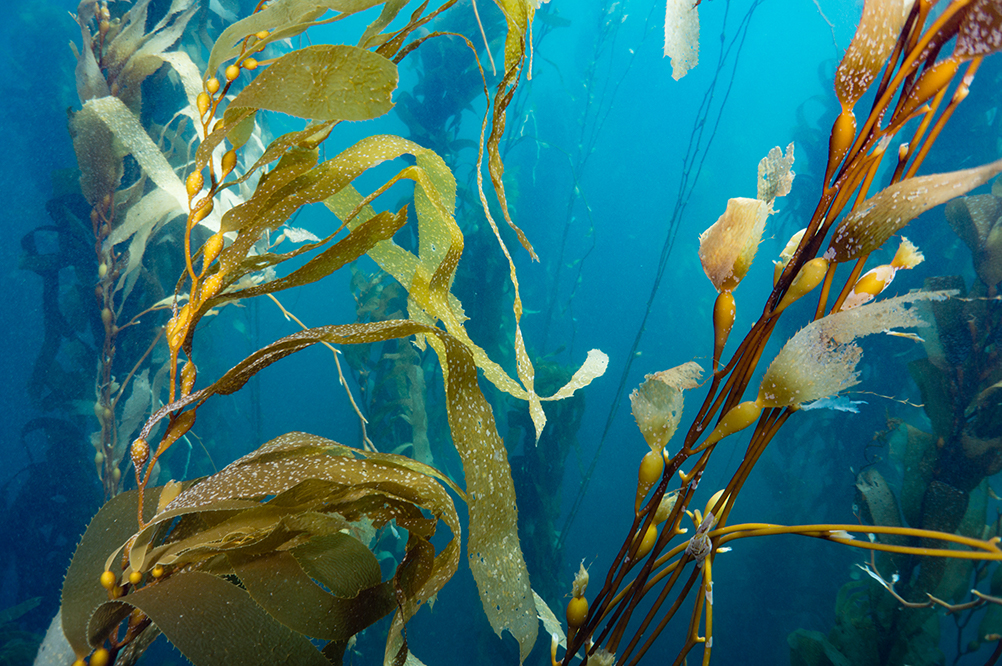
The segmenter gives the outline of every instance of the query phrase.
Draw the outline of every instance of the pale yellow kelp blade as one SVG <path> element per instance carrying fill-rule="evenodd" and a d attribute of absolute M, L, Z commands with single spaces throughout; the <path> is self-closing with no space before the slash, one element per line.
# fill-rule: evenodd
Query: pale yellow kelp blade
<path fill-rule="evenodd" d="M 118 98 L 111 96 L 88 101 L 81 110 L 73 116 L 74 130 L 92 132 L 95 125 L 102 125 L 125 148 L 124 153 L 132 155 L 147 176 L 158 186 L 170 195 L 179 212 L 187 211 L 188 198 L 184 185 L 153 140 L 149 136 L 136 117 Z M 103 173 L 96 173 L 100 169 L 106 169 L 112 167 L 92 152 L 97 149 L 92 141 L 80 137 L 74 142 L 78 152 L 85 151 L 78 155 L 81 164 L 91 165 L 91 169 L 84 172 L 80 182 L 89 202 L 99 192 L 108 192 L 107 186 L 88 187 L 88 182 L 94 178 L 105 179 L 109 177 Z"/>
<path fill-rule="evenodd" d="M 795 173 L 791 170 L 794 162 L 794 143 L 792 142 L 787 146 L 785 155 L 780 147 L 775 147 L 758 163 L 757 198 L 767 203 L 772 211 L 774 199 L 785 196 L 791 191 Z"/>
<path fill-rule="evenodd" d="M 862 350 L 853 342 L 856 338 L 881 332 L 890 332 L 896 328 L 912 328 L 927 325 L 926 319 L 914 304 L 921 301 L 946 299 L 951 292 L 918 292 L 865 305 L 826 316 L 805 326 L 787 342 L 766 371 L 760 386 L 757 403 L 761 407 L 786 407 L 833 396 L 858 383 L 856 366 L 862 355 Z"/>
<path fill-rule="evenodd" d="M 645 376 L 645 381 L 631 393 L 630 397 L 633 415 L 644 438 L 653 451 L 661 452 L 676 430 L 681 419 L 683 404 L 683 390 L 697 387 L 702 368 L 694 362 L 689 362 L 679 366 Z"/>
<path fill-rule="evenodd" d="M 844 219 L 834 233 L 829 247 L 824 256 L 828 260 L 843 262 L 853 260 L 876 250 L 889 238 L 916 217 L 926 211 L 949 200 L 962 195 L 987 182 L 1002 171 L 1002 159 L 979 167 L 946 173 L 909 178 L 889 186 L 866 201 Z"/>

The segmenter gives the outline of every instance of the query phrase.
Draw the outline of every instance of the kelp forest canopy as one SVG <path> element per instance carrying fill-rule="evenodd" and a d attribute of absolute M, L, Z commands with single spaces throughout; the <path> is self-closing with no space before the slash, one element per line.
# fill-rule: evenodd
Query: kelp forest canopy
<path fill-rule="evenodd" d="M 50 71 L 48 90 L 70 109 L 58 122 L 39 105 L 38 125 L 19 119 L 22 135 L 65 144 L 51 194 L 38 198 L 48 222 L 23 222 L 18 274 L 36 290 L 37 330 L 21 336 L 24 419 L 3 501 L 17 536 L 0 550 L 1 658 L 7 663 L 107 666 L 185 659 L 195 664 L 512 663 L 554 666 L 745 661 L 804 665 L 998 663 L 1002 653 L 1002 508 L 994 488 L 1002 465 L 1002 304 L 1002 114 L 1002 8 L 996 0 L 871 0 L 787 8 L 775 2 L 487 0 L 78 0 L 69 16 L 71 66 Z M 22 42 L 39 39 L 53 2 L 17 7 Z M 19 152 L 25 188 L 42 178 Z"/>

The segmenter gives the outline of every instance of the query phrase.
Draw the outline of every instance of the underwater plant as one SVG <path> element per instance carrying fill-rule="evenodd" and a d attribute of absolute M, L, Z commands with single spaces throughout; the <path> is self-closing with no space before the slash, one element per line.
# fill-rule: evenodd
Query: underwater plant
<path fill-rule="evenodd" d="M 785 155 L 778 147 L 760 162 L 758 196 L 728 200 L 726 212 L 700 237 L 700 263 L 718 292 L 713 314 L 712 364 L 707 395 L 679 445 L 668 447 L 680 422 L 684 390 L 697 386 L 700 369 L 691 363 L 650 375 L 631 397 L 635 419 L 651 450 L 641 461 L 633 517 L 622 545 L 590 603 L 586 596 L 589 574 L 583 570 L 576 576 L 566 611 L 567 636 L 552 634 L 552 663 L 638 664 L 673 619 L 683 624 L 684 636 L 674 663 L 683 664 L 694 648 L 702 648 L 702 663 L 709 663 L 714 640 L 713 569 L 717 554 L 728 551 L 734 539 L 779 534 L 795 534 L 920 560 L 918 580 L 928 583 L 947 557 L 976 561 L 1002 560 L 999 538 L 979 530 L 975 536 L 952 533 L 957 523 L 907 527 L 894 523 L 822 525 L 728 524 L 728 518 L 761 454 L 795 412 L 815 401 L 832 400 L 859 382 L 857 338 L 882 332 L 915 339 L 915 335 L 895 329 L 929 326 L 926 305 L 935 312 L 957 306 L 951 286 L 868 303 L 888 286 L 896 270 L 917 265 L 922 255 L 907 245 L 894 263 L 863 275 L 866 259 L 919 214 L 983 184 L 1002 172 L 1002 160 L 968 170 L 925 176 L 916 175 L 941 130 L 968 93 L 982 60 L 1002 48 L 1002 15 L 996 2 L 953 2 L 933 12 L 933 3 L 867 1 L 853 41 L 836 71 L 834 87 L 841 108 L 831 130 L 825 177 L 808 225 L 791 239 L 776 265 L 774 286 L 758 319 L 726 361 L 724 354 L 735 320 L 735 290 L 750 269 L 776 197 L 787 194 L 792 176 L 792 145 Z M 716 458 L 712 456 L 719 441 L 750 428 L 751 440 L 729 482 L 710 498 L 702 512 L 691 505 L 701 478 Z M 817 290 L 813 318 L 787 342 L 761 374 L 760 367 L 766 346 L 788 306 Z M 912 135 L 900 144 L 888 185 L 872 192 L 893 137 L 908 130 Z M 852 266 L 840 288 L 835 286 L 839 264 Z M 1000 601 L 976 591 L 974 605 Z M 873 106 L 856 120 L 866 92 Z M 928 599 L 927 605 L 955 610 L 947 601 Z M 892 606 L 893 583 L 880 579 Z M 688 597 L 691 601 L 689 617 L 678 617 Z M 563 644 L 567 650 L 558 662 L 558 647 Z M 976 239 L 990 233 L 979 226 Z"/>
<path fill-rule="evenodd" d="M 337 148 L 343 121 L 368 121 L 390 111 L 400 61 L 443 35 L 425 30 L 458 3 L 414 3 L 367 0 L 270 0 L 222 31 L 198 71 L 179 71 L 198 144 L 183 181 L 170 169 L 140 188 L 175 193 L 185 213 L 181 272 L 169 301 L 162 400 L 127 447 L 137 487 L 110 499 L 90 524 L 67 573 L 54 640 L 63 635 L 76 664 L 133 663 L 161 632 L 195 664 L 241 662 L 339 663 L 358 632 L 391 615 L 383 663 L 415 663 L 404 626 L 457 572 L 462 546 L 455 496 L 469 506 L 467 556 L 490 625 L 515 636 L 523 660 L 535 641 L 539 615 L 553 635 L 552 660 L 557 663 L 559 624 L 531 588 L 518 534 L 512 475 L 492 411 L 478 385 L 478 371 L 499 390 L 527 403 L 533 439 L 542 441 L 547 418 L 542 401 L 566 399 L 605 370 L 606 357 L 597 351 L 546 399 L 520 329 L 522 306 L 515 266 L 485 194 L 482 165 L 489 173 L 501 214 L 528 255 L 536 254 L 508 210 L 501 150 L 507 111 L 524 71 L 528 32 L 538 0 L 497 0 L 507 28 L 503 71 L 482 126 L 476 175 L 483 212 L 508 263 L 513 294 L 515 378 L 470 337 L 452 285 L 465 240 L 455 220 L 456 182 L 443 157 L 411 140 L 376 133 Z M 955 0 L 936 14 L 921 0 L 902 14 L 900 4 L 871 0 L 835 83 L 842 109 L 833 129 L 825 185 L 810 223 L 785 251 L 762 315 L 728 359 L 724 357 L 737 308 L 733 292 L 750 269 L 775 199 L 789 190 L 793 151 L 774 150 L 761 164 L 758 196 L 733 199 L 700 243 L 703 266 L 717 290 L 709 394 L 677 450 L 669 445 L 681 421 L 683 392 L 697 386 L 702 370 L 690 362 L 649 376 L 630 402 L 649 451 L 641 464 L 631 526 L 597 596 L 587 602 L 588 573 L 582 569 L 571 590 L 563 662 L 638 663 L 693 592 L 693 606 L 676 664 L 701 645 L 705 664 L 713 646 L 713 563 L 733 539 L 793 533 L 876 551 L 985 560 L 1002 559 L 997 541 L 900 526 L 727 524 L 745 482 L 768 443 L 804 403 L 836 396 L 858 382 L 856 338 L 927 322 L 920 305 L 949 303 L 942 289 L 842 308 L 851 292 L 876 296 L 887 280 L 859 282 L 866 258 L 921 212 L 983 184 L 1002 170 L 1002 163 L 936 176 L 915 176 L 929 148 L 970 85 L 981 58 L 1002 47 L 1002 18 L 989 1 Z M 240 391 L 260 370 L 313 345 L 369 345 L 413 337 L 422 350 L 432 348 L 440 364 L 452 441 L 464 466 L 464 488 L 437 469 L 409 457 L 348 447 L 312 434 L 292 432 L 279 436 L 206 478 L 158 484 L 158 463 L 194 426 L 205 402 Z M 221 306 L 321 281 L 366 255 L 407 292 L 407 315 L 305 329 L 264 346 L 209 383 L 199 382 L 205 323 Z M 700 510 L 689 507 L 720 440 L 753 426 L 751 443 L 733 479 Z M 816 314 L 770 363 L 752 400 L 745 399 L 780 316 L 820 285 Z M 356 42 L 292 47 L 289 41 L 315 26 L 379 7 Z M 279 232 L 297 211 L 320 202 L 341 222 L 336 232 L 315 240 Z M 918 120 L 887 188 L 870 195 L 889 140 Z M 373 534 L 398 528 L 405 532 L 389 577 L 372 551 Z M 271 111 L 305 119 L 306 124 L 267 141 L 260 125 Z M 382 195 L 400 182 L 414 187 L 406 205 L 381 211 Z M 853 109 L 876 82 L 875 102 L 858 129 Z M 413 252 L 393 240 L 405 224 L 417 229 Z M 856 262 L 839 293 L 832 291 L 838 264 Z M 945 541 L 965 549 L 952 549 L 909 540 Z M 377 166 L 405 164 L 387 179 Z M 963 80 L 949 97 L 949 86 L 966 63 Z M 298 246 L 283 252 L 272 232 Z M 852 533 L 875 534 L 874 541 L 852 538 Z M 355 185 L 379 182 L 364 195 Z M 951 56 L 936 60 L 953 39 Z M 686 539 L 686 516 L 696 531 Z"/>
<path fill-rule="evenodd" d="M 969 289 L 961 275 L 926 278 L 926 288 L 956 291 L 957 297 L 930 304 L 931 326 L 924 334 L 925 357 L 909 363 L 909 370 L 922 395 L 922 408 L 930 422 L 932 433 L 898 419 L 887 435 L 890 471 L 900 470 L 898 483 L 889 482 L 875 465 L 859 472 L 856 482 L 856 504 L 865 523 L 889 526 L 908 526 L 954 533 L 973 538 L 990 539 L 999 535 L 999 520 L 988 520 L 989 478 L 1002 468 L 1001 406 L 996 396 L 1002 366 L 997 351 L 1002 315 L 997 298 L 1000 276 L 991 260 L 991 232 L 1001 213 L 1002 180 L 996 179 L 989 193 L 958 198 L 945 205 L 946 220 L 971 251 L 976 278 Z M 986 636 L 1002 633 L 1002 609 L 987 603 L 983 592 L 964 604 L 971 583 L 989 579 L 989 597 L 1002 594 L 1002 574 L 990 563 L 961 560 L 952 561 L 887 553 L 870 559 L 866 577 L 842 586 L 836 604 L 836 624 L 828 635 L 800 629 L 789 636 L 792 653 L 799 664 L 827 663 L 817 655 L 839 655 L 850 663 L 943 663 L 938 645 L 942 631 L 932 609 L 950 603 L 958 628 L 958 642 L 963 628 L 977 619 L 977 636 L 956 651 L 961 655 L 975 651 Z M 907 540 L 887 538 L 891 543 L 904 544 Z M 894 594 L 887 594 L 888 578 Z"/>
<path fill-rule="evenodd" d="M 163 334 L 167 349 L 163 406 L 153 409 L 128 448 L 137 488 L 114 497 L 98 512 L 77 549 L 63 587 L 61 613 L 52 631 L 63 634 L 78 664 L 132 663 L 161 632 L 194 663 L 214 664 L 230 654 L 250 663 L 269 663 L 277 656 L 300 663 L 337 663 L 354 634 L 392 613 L 384 662 L 401 664 L 410 659 L 404 625 L 457 571 L 461 528 L 447 487 L 469 506 L 468 560 L 493 630 L 509 632 L 518 640 L 523 660 L 536 639 L 537 606 L 519 544 L 511 470 L 489 406 L 478 387 L 478 370 L 500 390 L 528 403 L 536 440 L 546 424 L 541 401 L 566 399 L 605 370 L 606 357 L 596 350 L 556 393 L 544 398 L 534 390 L 534 370 L 518 325 L 522 310 L 514 264 L 491 215 L 481 178 L 477 181 L 484 212 L 507 259 L 514 290 L 516 381 L 468 336 L 462 306 L 450 291 L 464 242 L 455 218 L 456 180 L 440 156 L 412 141 L 391 135 L 367 135 L 326 160 L 320 157 L 341 122 L 375 119 L 390 110 L 400 60 L 442 34 L 421 29 L 457 3 L 450 0 L 430 10 L 423 2 L 401 27 L 391 27 L 407 3 L 345 0 L 272 0 L 221 32 L 201 69 L 178 68 L 198 144 L 183 184 L 154 145 L 133 146 L 133 156 L 149 176 L 147 197 L 179 197 L 187 211 L 181 254 L 184 261 Z M 161 458 L 195 426 L 198 410 L 212 396 L 233 394 L 265 367 L 313 345 L 369 344 L 409 337 L 433 349 L 441 366 L 452 441 L 464 466 L 465 489 L 423 462 L 397 455 L 355 449 L 312 435 L 293 432 L 275 439 L 207 478 L 155 486 Z M 407 291 L 407 317 L 309 328 L 260 348 L 203 388 L 198 388 L 199 324 L 224 305 L 320 281 L 365 254 Z M 506 31 L 504 72 L 484 119 L 478 164 L 485 163 L 505 219 L 529 254 L 532 248 L 507 211 L 498 144 L 524 62 L 528 27 L 537 3 L 502 0 Z M 340 220 L 340 228 L 320 240 L 298 234 L 300 246 L 282 253 L 269 237 L 302 207 L 321 202 Z M 357 44 L 321 44 L 289 49 L 286 41 L 317 25 L 334 22 L 381 5 L 381 14 L 363 30 Z M 136 138 L 127 104 L 105 96 L 85 105 L 109 146 Z M 389 187 L 411 181 L 418 247 L 411 253 L 391 239 L 409 220 L 409 208 L 376 212 L 377 200 Z M 392 522 L 407 533 L 391 579 L 385 580 L 370 546 L 373 533 Z M 258 148 L 261 116 L 277 111 L 308 122 Z M 406 156 L 405 166 L 364 197 L 352 183 L 381 164 Z M 96 180 L 117 168 L 97 160 L 86 163 L 85 177 Z M 431 542 L 441 519 L 453 536 L 443 547 Z M 295 258 L 298 265 L 278 278 L 276 268 Z M 232 623 L 251 629 L 231 632 L 212 629 Z M 321 651 L 309 639 L 326 641 Z"/>

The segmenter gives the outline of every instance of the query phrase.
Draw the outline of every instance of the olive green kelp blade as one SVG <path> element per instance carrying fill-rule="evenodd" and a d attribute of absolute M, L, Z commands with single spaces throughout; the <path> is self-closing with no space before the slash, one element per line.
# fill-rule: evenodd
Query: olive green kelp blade
<path fill-rule="evenodd" d="M 299 49 L 280 58 L 271 64 L 235 97 L 227 109 L 248 108 L 273 110 L 312 120 L 365 120 L 381 116 L 392 108 L 391 96 L 398 80 L 396 64 L 381 55 L 355 46 L 324 44 Z"/>
<path fill-rule="evenodd" d="M 441 473 L 405 457 L 359 451 L 310 434 L 293 432 L 282 436 L 182 491 L 134 535 L 125 534 L 121 526 L 134 525 L 135 492 L 116 497 L 100 511 L 74 559 L 64 591 L 65 632 L 79 655 L 84 656 L 104 641 L 136 607 L 195 664 L 217 664 L 236 655 L 241 663 L 328 663 L 307 637 L 330 641 L 323 654 L 336 658 L 352 636 L 396 610 L 387 641 L 388 661 L 407 658 L 403 626 L 456 572 L 460 556 L 460 523 L 452 500 L 438 480 Z M 392 579 L 383 582 L 379 562 L 363 542 L 391 520 L 407 532 L 406 552 Z M 104 570 L 113 571 L 123 584 L 113 600 L 97 581 Z M 438 553 L 430 541 L 440 520 L 447 524 L 453 537 Z M 122 570 L 142 576 L 135 586 L 128 585 Z M 110 549 L 127 541 L 131 544 L 126 557 Z M 161 489 L 151 489 L 149 499 L 158 498 Z"/>
<path fill-rule="evenodd" d="M 87 638 L 87 624 L 95 607 L 107 600 L 107 592 L 99 583 L 110 549 L 116 547 L 130 537 L 135 529 L 135 519 L 137 512 L 137 491 L 130 491 L 116 496 L 107 502 L 90 523 L 73 556 L 64 581 L 61 596 L 61 607 L 63 632 L 77 656 L 85 656 L 91 651 Z M 151 519 L 155 512 L 161 488 L 147 489 L 146 519 Z"/>
<path fill-rule="evenodd" d="M 255 603 L 247 592 L 236 585 L 214 575 L 196 571 L 180 573 L 128 595 L 117 601 L 107 602 L 106 606 L 135 607 L 149 618 L 195 666 L 213 666 L 238 663 L 242 666 L 271 666 L 280 662 L 308 666 L 329 666 L 329 662 L 306 637 L 283 626 Z"/>

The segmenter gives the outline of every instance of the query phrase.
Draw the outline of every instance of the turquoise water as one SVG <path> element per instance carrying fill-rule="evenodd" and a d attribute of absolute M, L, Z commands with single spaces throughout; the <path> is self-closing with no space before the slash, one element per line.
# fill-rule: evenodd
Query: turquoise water
<path fill-rule="evenodd" d="M 677 82 L 662 51 L 663 5 L 647 1 L 551 2 L 537 18 L 531 71 L 510 108 L 503 152 L 512 214 L 540 257 L 535 263 L 507 230 L 503 235 L 516 263 L 525 313 L 520 327 L 538 370 L 550 362 L 572 372 L 593 348 L 609 354 L 609 368 L 575 399 L 580 425 L 540 456 L 529 438 L 525 405 L 485 387 L 514 470 L 521 534 L 534 586 L 560 617 L 579 561 L 591 568 L 593 595 L 630 527 L 638 461 L 647 449 L 629 410 L 628 394 L 646 375 L 693 360 L 708 368 L 712 351 L 711 313 L 715 294 L 697 259 L 698 235 L 720 216 L 729 197 L 755 197 L 756 164 L 772 147 L 795 143 L 794 187 L 769 220 L 755 266 L 735 294 L 738 306 L 732 346 L 757 318 L 772 287 L 771 261 L 814 211 L 827 157 L 828 129 L 839 109 L 830 79 L 858 21 L 862 2 L 708 1 L 699 6 L 702 27 L 699 66 Z M 95 342 L 102 330 L 90 287 L 95 284 L 94 239 L 79 199 L 70 200 L 78 176 L 66 111 L 79 109 L 69 42 L 81 40 L 69 2 L 8 0 L 0 14 L 5 158 L 1 163 L 8 241 L 0 249 L 4 299 L 2 403 L 7 417 L 0 446 L 4 536 L 0 550 L 0 609 L 38 598 L 38 605 L 16 620 L 20 630 L 42 635 L 59 606 L 59 586 L 76 543 L 104 496 L 93 462 Z M 902 475 L 879 436 L 893 418 L 931 430 L 906 364 L 924 353 L 904 340 L 884 339 L 865 343 L 859 413 L 817 410 L 794 415 L 756 467 L 729 522 L 855 523 L 856 473 L 873 464 L 894 484 Z M 334 152 L 373 132 L 401 134 L 442 152 L 460 183 L 459 219 L 467 244 L 453 290 L 463 303 L 471 336 L 514 376 L 512 297 L 506 266 L 473 196 L 476 141 L 485 104 L 474 77 L 473 93 L 432 102 L 434 91 L 413 86 L 429 77 L 459 86 L 470 52 L 457 41 L 441 37 L 442 60 L 412 56 L 402 62 L 396 110 L 371 123 L 340 126 L 327 149 Z M 714 663 L 789 663 L 788 636 L 799 628 L 829 634 L 836 622 L 836 595 L 843 584 L 860 577 L 865 553 L 826 542 L 790 536 L 740 541 L 714 562 Z M 207 475 L 279 434 L 300 429 L 358 447 L 361 433 L 328 351 L 314 347 L 268 369 L 235 396 L 217 397 L 201 410 L 194 440 L 174 450 L 165 465 L 175 479 Z M 409 646 L 425 664 L 517 662 L 517 646 L 510 636 L 493 637 L 465 560 L 451 583 L 408 625 Z M 985 60 L 970 93 L 924 164 L 923 174 L 965 168 L 998 159 L 1002 140 L 996 109 L 1002 69 L 997 57 Z M 225 309 L 200 331 L 199 377 L 216 377 L 256 348 L 297 330 L 271 303 Z M 976 278 L 968 252 L 936 208 L 910 224 L 906 233 L 926 254 L 925 264 L 897 276 L 891 295 L 921 287 L 928 276 L 960 274 L 968 284 Z M 347 270 L 283 297 L 282 304 L 309 325 L 355 322 L 356 304 Z M 427 351 L 429 438 L 435 465 L 460 479 L 460 461 L 449 448 L 439 370 Z M 735 472 L 749 439 L 736 436 L 721 443 L 692 507 L 699 506 Z M 146 251 L 160 271 L 179 267 L 180 221 L 166 225 Z M 939 646 L 950 663 L 975 635 L 979 614 L 962 631 L 941 613 Z M 345 663 L 380 663 L 386 621 L 364 633 Z M 674 660 L 689 615 L 685 609 L 642 662 Z M 321 237 L 336 228 L 331 214 L 315 205 L 293 221 Z M 806 307 L 779 325 L 767 358 L 810 317 Z M 311 29 L 312 43 L 337 42 L 365 21 Z M 170 118 L 169 99 L 149 94 L 143 119 L 161 124 Z M 184 663 L 162 640 L 144 663 Z M 548 639 L 542 634 L 528 663 L 548 663 Z M 378 201 L 395 211 L 407 192 L 393 189 Z M 705 393 L 697 388 L 687 398 L 686 427 Z M 293 125 L 277 113 L 267 121 L 273 136 Z M 122 354 L 137 358 L 145 344 L 124 337 Z M 374 426 L 386 451 L 405 442 Z M 500 20 L 494 7 L 480 7 L 488 30 Z M 346 369 L 348 386 L 360 400 L 359 375 Z M 85 219 L 66 233 L 67 210 Z M 889 263 L 895 240 L 871 262 Z M 985 663 L 984 649 L 958 663 Z M 404 246 L 413 241 L 406 228 L 395 239 Z M 46 361 L 57 337 L 57 363 Z M 152 2 L 151 16 L 170 4 Z M 57 263 L 43 271 L 41 255 Z M 125 464 L 126 489 L 135 485 Z"/>

